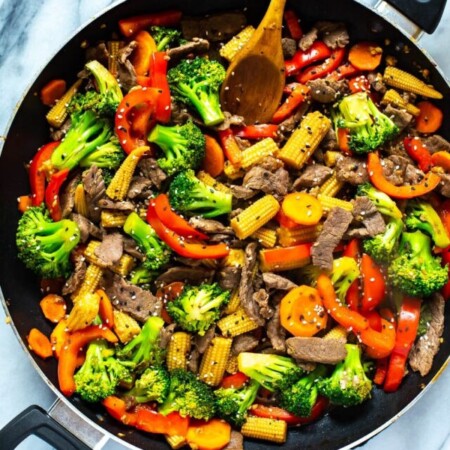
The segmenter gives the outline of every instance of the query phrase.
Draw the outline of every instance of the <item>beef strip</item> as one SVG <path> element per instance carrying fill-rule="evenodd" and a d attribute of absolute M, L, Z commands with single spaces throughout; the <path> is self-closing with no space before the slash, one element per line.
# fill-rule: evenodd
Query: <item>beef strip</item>
<path fill-rule="evenodd" d="M 78 226 L 80 230 L 80 242 L 85 243 L 89 238 L 89 236 L 93 236 L 95 238 L 100 240 L 103 239 L 103 231 L 82 215 L 76 213 L 72 213 L 70 217 Z"/>
<path fill-rule="evenodd" d="M 368 182 L 369 178 L 368 174 L 365 160 L 354 157 L 350 157 L 346 156 L 338 159 L 336 166 L 336 175 L 338 180 L 357 186 L 364 183 Z"/>
<path fill-rule="evenodd" d="M 323 226 L 323 228 L 317 240 L 312 247 L 311 253 L 313 265 L 325 270 L 331 270 L 333 265 L 333 252 L 335 248 L 339 243 L 347 230 L 353 218 L 352 213 L 339 207 L 335 207 L 330 212 Z"/>
<path fill-rule="evenodd" d="M 344 23 L 340 22 L 319 21 L 314 24 L 314 27 L 318 29 L 323 41 L 326 45 L 332 49 L 342 48 L 348 45 L 349 41 L 349 36 L 348 32 Z"/>
<path fill-rule="evenodd" d="M 57 129 L 52 129 L 50 136 L 53 141 L 59 141 L 63 139 L 67 133 L 70 128 L 72 123 L 70 118 L 69 118 L 67 119 L 66 119 L 61 127 Z"/>
<path fill-rule="evenodd" d="M 336 133 L 333 128 L 330 128 L 325 136 L 320 143 L 318 151 L 319 150 L 320 150 L 324 152 L 328 151 L 339 150 L 339 145 L 338 145 Z"/>
<path fill-rule="evenodd" d="M 103 209 L 108 209 L 120 211 L 130 212 L 135 211 L 135 204 L 130 201 L 115 201 L 108 198 L 103 198 L 98 201 L 98 206 Z"/>
<path fill-rule="evenodd" d="M 88 207 L 88 218 L 92 220 L 94 223 L 98 223 L 100 219 L 101 211 L 98 205 L 99 200 L 104 197 L 106 189 L 101 170 L 95 166 L 93 166 L 84 172 L 83 171 L 82 179 L 85 192 L 86 196 L 86 200 Z"/>
<path fill-rule="evenodd" d="M 231 353 L 236 356 L 244 352 L 249 352 L 255 349 L 259 344 L 259 339 L 251 333 L 247 333 L 234 337 L 232 346 Z"/>
<path fill-rule="evenodd" d="M 109 54 L 105 43 L 103 42 L 102 42 L 92 47 L 88 47 L 86 50 L 86 61 L 90 62 L 88 61 L 96 60 L 106 67 L 108 66 Z"/>
<path fill-rule="evenodd" d="M 308 50 L 314 43 L 318 38 L 318 29 L 314 27 L 302 36 L 299 42 L 299 48 L 304 51 Z"/>
<path fill-rule="evenodd" d="M 399 129 L 401 131 L 408 127 L 412 123 L 413 117 L 411 114 L 404 110 L 396 108 L 389 103 L 384 110 L 384 114 L 388 116 L 395 124 Z"/>
<path fill-rule="evenodd" d="M 279 310 L 281 305 L 277 304 L 272 318 L 268 320 L 266 328 L 267 335 L 273 348 L 278 352 L 286 352 L 286 330 L 281 326 Z"/>
<path fill-rule="evenodd" d="M 293 189 L 304 188 L 310 188 L 322 185 L 333 173 L 333 169 L 323 165 L 319 164 L 309 164 L 303 171 L 299 178 L 296 179 L 293 184 Z"/>
<path fill-rule="evenodd" d="M 138 168 L 142 175 L 149 179 L 158 190 L 160 190 L 163 182 L 167 179 L 167 175 L 159 167 L 155 159 L 151 158 L 145 158 L 140 160 L 138 164 Z"/>
<path fill-rule="evenodd" d="M 173 260 L 185 266 L 191 267 L 202 267 L 200 266 L 206 267 L 210 269 L 212 268 L 217 269 L 218 265 L 219 265 L 218 260 L 214 259 L 196 259 L 175 255 Z"/>
<path fill-rule="evenodd" d="M 410 352 L 409 357 L 409 363 L 412 369 L 419 372 L 421 376 L 427 375 L 430 371 L 432 367 L 434 357 L 438 352 L 440 344 L 440 339 L 443 333 L 444 327 L 444 317 L 445 301 L 441 294 L 435 293 L 432 298 L 427 301 L 431 312 L 431 320 L 429 324 L 427 332 L 422 336 L 417 341 Z"/>
<path fill-rule="evenodd" d="M 405 149 L 403 142 L 404 138 L 403 136 L 400 136 L 396 138 L 387 142 L 383 147 L 383 152 L 391 156 L 395 155 L 403 157 L 407 159 L 410 159 Z"/>
<path fill-rule="evenodd" d="M 127 92 L 133 87 L 137 85 L 137 76 L 133 64 L 129 61 L 129 57 L 136 47 L 138 42 L 132 41 L 120 50 L 117 59 L 117 77 L 119 84 L 124 91 Z"/>
<path fill-rule="evenodd" d="M 159 347 L 164 350 L 168 347 L 169 343 L 177 325 L 173 323 L 161 329 L 160 336 Z"/>
<path fill-rule="evenodd" d="M 259 307 L 259 314 L 265 319 L 270 319 L 274 313 L 273 308 L 269 304 L 269 295 L 266 290 L 262 288 L 254 292 L 252 297 Z"/>
<path fill-rule="evenodd" d="M 245 261 L 242 270 L 239 288 L 239 296 L 242 306 L 248 315 L 259 325 L 264 325 L 265 321 L 263 317 L 259 313 L 259 307 L 253 297 L 254 290 L 253 283 L 253 273 L 257 263 L 257 244 L 254 242 L 248 244 L 245 250 Z"/>
<path fill-rule="evenodd" d="M 290 38 L 282 38 L 282 47 L 284 59 L 291 59 L 294 55 L 296 52 L 297 48 L 297 44 L 295 40 Z"/>
<path fill-rule="evenodd" d="M 104 235 L 103 239 L 100 245 L 94 250 L 94 254 L 108 267 L 110 267 L 119 261 L 123 254 L 123 237 L 121 233 L 116 232 Z"/>
<path fill-rule="evenodd" d="M 191 41 L 176 47 L 168 49 L 167 54 L 171 61 L 177 61 L 189 55 L 200 55 L 205 53 L 210 49 L 210 44 L 208 40 L 195 37 Z"/>
<path fill-rule="evenodd" d="M 297 127 L 305 114 L 308 110 L 310 105 L 309 102 L 304 102 L 292 115 L 279 124 L 277 134 L 279 140 L 284 141 L 288 139 L 292 133 Z"/>
<path fill-rule="evenodd" d="M 450 142 L 449 142 L 441 136 L 437 134 L 432 135 L 422 139 L 423 143 L 425 144 L 427 148 L 430 153 L 434 153 L 438 151 L 445 151 L 450 152 Z"/>
<path fill-rule="evenodd" d="M 257 191 L 247 187 L 243 186 L 235 185 L 231 185 L 230 188 L 234 199 L 243 200 L 247 200 L 253 197 L 258 193 Z"/>
<path fill-rule="evenodd" d="M 352 212 L 354 217 L 357 221 L 362 223 L 368 232 L 371 237 L 384 232 L 386 228 L 385 222 L 382 216 L 378 211 L 374 204 L 368 197 L 364 196 L 357 196 L 353 201 L 353 210 Z"/>
<path fill-rule="evenodd" d="M 450 175 L 445 173 L 441 174 L 440 173 L 441 180 L 440 185 L 439 183 L 438 189 L 441 195 L 447 198 L 450 198 Z"/>
<path fill-rule="evenodd" d="M 199 231 L 209 234 L 215 234 L 219 233 L 230 234 L 234 234 L 231 228 L 224 225 L 220 222 L 215 220 L 207 219 L 203 218 L 199 216 L 194 216 L 189 219 L 189 223 L 195 228 Z"/>
<path fill-rule="evenodd" d="M 345 234 L 344 237 L 345 239 L 350 240 L 355 238 L 360 239 L 364 239 L 370 237 L 369 231 L 364 227 L 360 227 L 356 228 L 349 228 Z"/>
<path fill-rule="evenodd" d="M 149 316 L 160 315 L 162 308 L 162 300 L 159 299 L 150 292 L 139 287 L 128 283 L 120 276 L 107 271 L 104 277 L 103 284 L 106 293 L 115 307 L 120 310 L 128 314 L 136 320 L 141 322 L 145 322 Z"/>
<path fill-rule="evenodd" d="M 235 136 L 235 139 L 239 147 L 242 151 L 252 146 L 252 144 L 250 140 L 242 138 L 238 136 Z M 218 126 L 217 128 L 219 128 Z"/>
<path fill-rule="evenodd" d="M 85 277 L 86 273 L 87 266 L 85 262 L 85 258 L 80 255 L 75 259 L 74 269 L 70 276 L 65 283 L 62 289 L 62 294 L 66 295 L 74 293 L 81 285 Z"/>
<path fill-rule="evenodd" d="M 159 288 L 175 281 L 180 281 L 187 282 L 193 285 L 198 285 L 203 283 L 207 283 L 211 281 L 214 274 L 214 270 L 205 270 L 205 268 L 195 268 L 180 266 L 176 266 L 170 268 L 158 277 L 155 281 L 155 285 Z"/>
<path fill-rule="evenodd" d="M 191 351 L 190 356 L 189 354 L 188 360 L 187 367 L 188 365 L 188 370 L 195 374 L 198 374 L 200 355 L 200 354 L 197 348 L 195 346 Z"/>
<path fill-rule="evenodd" d="M 316 79 L 308 82 L 307 85 L 311 89 L 310 93 L 312 99 L 320 103 L 331 103 L 336 102 L 339 98 L 348 93 L 348 84 L 346 80 L 335 81 L 324 79 Z"/>
<path fill-rule="evenodd" d="M 77 186 L 80 183 L 81 177 L 77 175 L 71 179 L 66 185 L 63 189 L 60 196 L 60 201 L 62 218 L 67 218 L 72 212 L 74 208 L 75 201 L 74 196 L 75 190 Z"/>
<path fill-rule="evenodd" d="M 136 176 L 132 178 L 129 189 L 127 195 L 128 199 L 145 199 L 150 197 L 153 192 L 149 188 L 153 185 L 152 181 L 145 177 L 140 176 Z"/>
<path fill-rule="evenodd" d="M 277 290 L 288 291 L 298 286 L 295 283 L 288 279 L 279 275 L 269 272 L 264 272 L 262 275 L 263 280 L 267 289 Z"/>
<path fill-rule="evenodd" d="M 145 260 L 145 256 L 141 251 L 138 246 L 136 242 L 133 238 L 126 236 L 122 236 L 123 240 L 123 248 L 124 252 L 128 254 L 141 261 Z"/>
<path fill-rule="evenodd" d="M 233 114 L 227 111 L 224 111 L 224 116 L 225 118 L 223 122 L 213 128 L 218 131 L 228 130 L 231 126 L 243 126 L 245 125 L 245 121 L 244 117 L 239 115 Z"/>
<path fill-rule="evenodd" d="M 399 186 L 404 184 L 405 174 L 409 161 L 408 159 L 402 156 L 398 155 L 391 155 L 387 158 L 383 159 L 383 174 L 385 178 L 393 184 Z"/>
<path fill-rule="evenodd" d="M 222 449 L 225 450 L 244 450 L 244 446 L 243 442 L 244 440 L 243 436 L 240 432 L 233 430 L 232 429 L 229 443 Z"/>
<path fill-rule="evenodd" d="M 240 282 L 241 274 L 241 267 L 223 267 L 217 274 L 219 284 L 222 289 L 232 291 L 237 288 Z"/>
<path fill-rule="evenodd" d="M 243 187 L 252 189 L 276 196 L 284 196 L 288 192 L 289 186 L 289 174 L 285 169 L 281 168 L 277 169 L 274 173 L 259 166 L 253 166 L 245 175 L 243 181 Z"/>
<path fill-rule="evenodd" d="M 384 94 L 387 90 L 387 88 L 383 80 L 383 77 L 381 73 L 378 73 L 372 72 L 368 74 L 368 79 L 372 89 L 373 89 L 381 94 Z"/>
<path fill-rule="evenodd" d="M 408 184 L 413 185 L 417 184 L 421 181 L 424 176 L 424 173 L 418 168 L 413 164 L 408 164 L 406 168 L 404 181 Z"/>
<path fill-rule="evenodd" d="M 347 354 L 344 341 L 336 339 L 326 339 L 315 337 L 293 337 L 286 340 L 287 348 L 287 353 L 297 360 L 327 364 L 336 364 L 344 360 Z"/>
<path fill-rule="evenodd" d="M 194 338 L 193 343 L 194 341 L 194 346 L 196 347 L 200 354 L 202 354 L 205 352 L 215 335 L 215 331 L 216 327 L 215 325 L 212 325 L 205 333 L 203 336 L 201 336 L 197 334 Z"/>

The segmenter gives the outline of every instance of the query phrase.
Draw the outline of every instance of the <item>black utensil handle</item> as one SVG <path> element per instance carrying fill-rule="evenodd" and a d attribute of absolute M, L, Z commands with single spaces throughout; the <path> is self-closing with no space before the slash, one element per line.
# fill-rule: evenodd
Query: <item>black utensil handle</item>
<path fill-rule="evenodd" d="M 431 34 L 435 31 L 442 17 L 446 4 L 446 0 L 384 0 L 393 6 L 397 9 L 409 19 L 422 29 Z"/>
<path fill-rule="evenodd" d="M 46 411 L 39 406 L 33 405 L 26 409 L 9 422 L 0 432 L 0 449 L 5 449 L 12 450 L 30 435 L 34 435 L 40 438 L 58 450 L 90 450 L 90 448 L 48 415 Z"/>

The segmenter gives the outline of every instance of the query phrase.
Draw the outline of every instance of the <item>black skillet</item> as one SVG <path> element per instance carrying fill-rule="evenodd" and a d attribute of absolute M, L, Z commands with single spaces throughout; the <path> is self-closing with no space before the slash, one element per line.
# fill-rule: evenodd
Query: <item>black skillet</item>
<path fill-rule="evenodd" d="M 24 162 L 30 160 L 37 148 L 48 140 L 48 127 L 44 118 L 46 110 L 34 94 L 47 82 L 54 78 L 63 78 L 71 82 L 83 65 L 84 52 L 80 48 L 83 41 L 94 43 L 99 40 L 107 40 L 121 17 L 176 7 L 187 14 L 198 15 L 218 11 L 247 8 L 249 20 L 257 24 L 265 11 L 268 1 L 208 0 L 166 0 L 163 7 L 160 2 L 144 0 L 130 0 L 115 7 L 88 25 L 64 46 L 44 69 L 26 95 L 13 121 L 1 156 L 0 173 L 0 282 L 7 304 L 7 309 L 20 338 L 25 344 L 28 331 L 35 326 L 49 335 L 51 327 L 42 316 L 38 305 L 39 297 L 38 280 L 17 260 L 14 237 L 18 216 L 16 198 L 29 190 Z M 398 392 L 387 395 L 375 388 L 373 400 L 355 408 L 333 410 L 318 422 L 289 432 L 289 438 L 283 449 L 336 449 L 368 439 L 374 431 L 385 425 L 419 395 L 424 385 L 429 383 L 446 364 L 450 348 L 450 326 L 447 325 L 440 350 L 434 361 L 431 373 L 424 378 L 409 373 Z M 414 73 L 423 68 L 430 69 L 430 82 L 449 99 L 450 88 L 428 57 L 393 24 L 353 0 L 291 0 L 289 6 L 295 9 L 306 24 L 319 20 L 344 21 L 348 26 L 353 41 L 363 40 L 390 41 L 389 52 L 397 58 L 399 66 Z M 0 434 L 0 448 L 10 450 L 31 433 L 38 435 L 58 449 L 83 449 L 87 447 L 55 423 L 41 410 L 31 408 L 4 428 Z M 163 439 L 131 430 L 103 414 L 102 407 L 84 403 L 74 397 L 68 400 L 79 416 L 88 419 L 113 435 L 122 433 L 124 441 L 137 447 L 156 450 L 169 448 Z M 445 0 L 390 0 L 400 9 L 428 32 L 434 31 L 443 12 Z M 57 387 L 56 360 L 43 361 L 31 354 L 42 377 Z M 274 449 L 280 447 L 271 444 L 247 440 L 246 449 Z M 450 120 L 445 120 L 440 133 L 450 140 Z M 450 118 L 450 101 L 439 103 L 446 118 Z M 409 54 L 401 50 L 406 44 L 409 48 Z M 446 319 L 448 325 L 450 312 L 447 306 Z"/>

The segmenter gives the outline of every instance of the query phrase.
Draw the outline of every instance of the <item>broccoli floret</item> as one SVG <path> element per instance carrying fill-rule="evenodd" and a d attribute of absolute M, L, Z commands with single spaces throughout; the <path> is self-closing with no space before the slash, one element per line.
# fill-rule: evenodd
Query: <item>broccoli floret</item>
<path fill-rule="evenodd" d="M 258 382 L 262 386 L 270 391 L 281 390 L 288 388 L 298 381 L 303 374 L 303 370 L 298 366 L 292 358 L 273 354 L 243 352 L 238 355 L 238 363 L 239 371 Z"/>
<path fill-rule="evenodd" d="M 330 399 L 331 403 L 342 406 L 352 406 L 360 404 L 371 397 L 372 384 L 371 380 L 367 377 L 361 360 L 361 355 L 359 347 L 353 344 L 346 344 L 347 355 L 344 361 L 338 364 L 330 377 L 322 379 L 317 382 L 319 393 Z"/>
<path fill-rule="evenodd" d="M 401 238 L 397 257 L 393 259 L 388 269 L 388 274 L 391 284 L 406 294 L 415 297 L 427 297 L 444 286 L 448 279 L 448 268 L 441 266 L 441 259 L 432 255 L 431 248 L 431 239 L 420 231 L 403 233 Z"/>
<path fill-rule="evenodd" d="M 125 158 L 125 154 L 119 143 L 117 138 L 113 137 L 111 140 L 104 144 L 99 147 L 91 153 L 85 158 L 82 159 L 79 164 L 82 167 L 90 167 L 95 165 L 100 168 L 109 169 L 117 169 L 121 164 Z M 103 176 L 103 170 L 102 173 Z"/>
<path fill-rule="evenodd" d="M 395 202 L 386 194 L 378 190 L 369 183 L 364 183 L 358 187 L 357 195 L 362 196 L 366 196 L 371 200 L 378 211 L 379 212 L 384 215 L 396 219 L 402 219 L 402 214 Z"/>
<path fill-rule="evenodd" d="M 137 213 L 132 212 L 127 218 L 123 227 L 124 232 L 126 233 L 134 239 L 145 256 L 145 259 L 142 264 L 144 268 L 150 271 L 158 270 L 161 267 L 169 262 L 171 253 L 170 248 L 162 241 L 161 241 L 152 227 L 141 219 Z"/>
<path fill-rule="evenodd" d="M 169 188 L 169 198 L 171 206 L 176 210 L 193 215 L 200 215 L 206 218 L 210 218 L 231 212 L 232 206 L 232 195 L 217 190 L 207 185 L 196 177 L 194 171 L 188 170 L 178 174 L 172 182 Z"/>
<path fill-rule="evenodd" d="M 174 47 L 185 44 L 187 41 L 183 39 L 181 31 L 173 28 L 156 26 L 151 26 L 150 31 L 151 35 L 156 42 L 158 51 L 163 51 L 169 48 Z"/>
<path fill-rule="evenodd" d="M 422 336 L 426 334 L 428 330 L 433 317 L 429 302 L 423 301 L 421 304 L 421 308 L 420 312 L 418 329 L 417 331 L 417 335 L 418 337 Z"/>
<path fill-rule="evenodd" d="M 121 362 L 110 356 L 113 351 L 108 348 L 108 343 L 104 340 L 96 340 L 89 344 L 86 354 L 86 360 L 74 377 L 75 381 L 76 391 L 85 401 L 92 402 L 98 402 L 106 397 L 115 393 L 116 388 L 121 381 L 129 381 L 132 376 L 130 370 L 130 364 Z"/>
<path fill-rule="evenodd" d="M 146 369 L 136 381 L 134 387 L 126 393 L 126 397 L 130 397 L 137 403 L 145 403 L 155 401 L 159 403 L 163 403 L 169 394 L 170 381 L 169 374 L 166 369 L 160 366 L 152 367 Z"/>
<path fill-rule="evenodd" d="M 392 219 L 387 223 L 385 232 L 377 235 L 372 238 L 365 239 L 363 242 L 364 251 L 370 255 L 374 260 L 380 263 L 388 263 L 392 258 L 394 256 L 398 241 L 403 230 L 403 222 L 399 219 Z"/>
<path fill-rule="evenodd" d="M 158 158 L 157 162 L 161 169 L 170 175 L 183 170 L 199 168 L 205 156 L 205 138 L 202 132 L 192 121 L 189 121 L 182 125 L 168 126 L 156 125 L 148 136 L 148 141 L 156 144 L 160 147 L 164 154 L 164 158 Z"/>
<path fill-rule="evenodd" d="M 71 251 L 78 243 L 80 239 L 80 231 L 78 225 L 73 221 L 66 219 L 56 222 L 51 219 L 49 214 L 45 207 L 42 205 L 27 209 L 21 217 L 18 223 L 18 227 L 16 233 L 16 243 L 18 250 L 18 257 L 25 265 L 29 269 L 33 271 L 42 278 L 55 278 L 62 277 L 66 278 L 70 273 L 72 267 L 69 259 Z"/>
<path fill-rule="evenodd" d="M 145 289 L 150 289 L 150 283 L 158 276 L 159 272 L 153 271 L 148 270 L 144 265 L 141 265 L 131 271 L 129 280 L 131 284 L 137 285 Z"/>
<path fill-rule="evenodd" d="M 334 287 L 336 293 L 341 303 L 345 303 L 346 294 L 349 288 L 354 281 L 354 280 L 358 278 L 360 274 L 360 271 L 357 263 L 355 259 L 348 257 L 341 257 L 333 261 L 333 267 L 330 275 L 331 281 Z"/>
<path fill-rule="evenodd" d="M 219 319 L 221 307 L 225 306 L 228 302 L 230 297 L 230 293 L 221 289 L 217 283 L 211 284 L 203 284 L 199 286 L 192 286 L 186 285 L 180 295 L 174 301 L 167 303 L 167 310 L 169 314 L 180 327 L 187 331 L 196 332 L 202 336 L 210 327 L 213 323 Z"/>
<path fill-rule="evenodd" d="M 290 388 L 282 390 L 279 393 L 280 406 L 293 414 L 303 417 L 310 417 L 312 409 L 316 402 L 318 395 L 317 381 L 326 375 L 327 370 L 325 366 L 320 365 L 314 370 L 291 386 Z"/>
<path fill-rule="evenodd" d="M 168 79 L 170 86 L 171 92 L 177 100 L 195 108 L 207 126 L 214 126 L 224 121 L 224 116 L 220 107 L 219 90 L 225 78 L 225 69 L 218 61 L 198 57 L 192 60 L 184 59 L 176 66 L 168 71 Z"/>
<path fill-rule="evenodd" d="M 360 92 L 345 97 L 333 111 L 333 117 L 336 128 L 346 128 L 350 129 L 349 145 L 351 150 L 358 154 L 364 154 L 376 149 L 391 139 L 400 131 L 393 121 L 387 116 L 379 111 L 376 106 L 367 94 L 368 93 Z"/>
<path fill-rule="evenodd" d="M 130 342 L 116 352 L 117 357 L 122 360 L 134 362 L 138 370 L 142 370 L 151 365 L 160 365 L 164 358 L 164 350 L 159 346 L 160 338 L 160 333 L 163 327 L 164 323 L 162 318 L 155 316 L 150 316 L 143 326 L 139 334 L 134 337 Z"/>
<path fill-rule="evenodd" d="M 247 415 L 247 411 L 254 402 L 259 388 L 260 384 L 252 379 L 249 383 L 239 388 L 220 388 L 215 391 L 217 415 L 221 418 L 234 425 L 239 428 L 245 423 Z"/>
<path fill-rule="evenodd" d="M 58 147 L 56 147 L 51 156 L 51 165 L 55 168 L 59 170 L 66 168 L 72 169 L 78 165 L 81 161 L 93 152 L 99 147 L 107 143 L 111 136 L 112 132 L 109 122 L 105 119 L 98 118 L 93 111 L 88 110 L 84 112 L 73 114 L 71 117 L 72 123 L 64 139 Z"/>
<path fill-rule="evenodd" d="M 407 203 L 407 214 L 405 222 L 407 228 L 413 230 L 420 230 L 430 235 L 435 245 L 441 248 L 445 248 L 450 245 L 450 240 L 443 224 L 438 214 L 430 204 L 424 201 L 418 200 L 413 200 Z"/>
<path fill-rule="evenodd" d="M 215 398 L 212 389 L 207 385 L 198 379 L 192 372 L 188 372 L 181 369 L 175 369 L 170 372 L 170 384 L 169 393 L 165 401 L 158 409 L 161 414 L 166 415 L 174 411 L 178 411 L 182 417 L 187 416 L 193 418 L 203 420 L 208 420 L 215 415 Z"/>

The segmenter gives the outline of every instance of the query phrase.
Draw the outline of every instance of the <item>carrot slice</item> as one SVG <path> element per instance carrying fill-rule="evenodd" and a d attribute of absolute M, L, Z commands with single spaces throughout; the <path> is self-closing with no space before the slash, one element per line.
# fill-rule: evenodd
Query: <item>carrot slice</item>
<path fill-rule="evenodd" d="M 114 318 L 113 307 L 110 299 L 104 290 L 99 289 L 95 292 L 100 296 L 99 311 L 99 315 L 104 325 L 111 329 L 114 327 Z"/>
<path fill-rule="evenodd" d="M 45 318 L 52 322 L 57 323 L 64 318 L 66 314 L 67 306 L 64 298 L 56 294 L 47 294 L 40 302 L 40 306 Z"/>
<path fill-rule="evenodd" d="M 53 351 L 56 358 L 59 359 L 60 354 L 63 346 L 65 342 L 69 336 L 69 333 L 67 327 L 67 320 L 62 318 L 58 323 L 53 330 L 50 336 L 50 342 L 52 346 Z"/>
<path fill-rule="evenodd" d="M 18 198 L 18 210 L 22 213 L 23 213 L 29 208 L 32 206 L 32 199 L 30 195 L 24 195 L 19 197 Z"/>
<path fill-rule="evenodd" d="M 61 98 L 66 91 L 67 87 L 65 80 L 59 79 L 54 79 L 49 82 L 41 89 L 40 96 L 41 101 L 44 105 L 49 106 L 53 106 L 55 102 Z"/>
<path fill-rule="evenodd" d="M 349 62 L 355 67 L 360 70 L 374 70 L 380 65 L 382 57 L 382 48 L 378 44 L 371 42 L 361 42 L 356 44 L 350 49 L 348 57 Z"/>
<path fill-rule="evenodd" d="M 28 344 L 30 349 L 38 356 L 44 359 L 51 357 L 53 355 L 52 348 L 50 341 L 47 336 L 42 333 L 41 331 L 36 328 L 32 328 L 27 338 Z"/>
<path fill-rule="evenodd" d="M 202 168 L 213 177 L 217 177 L 223 172 L 224 166 L 224 154 L 222 148 L 215 138 L 209 135 L 205 135 L 205 157 L 203 161 Z"/>
<path fill-rule="evenodd" d="M 444 151 L 439 151 L 431 155 L 431 163 L 432 161 L 433 166 L 438 166 L 443 168 L 446 172 L 450 172 L 450 152 Z"/>
<path fill-rule="evenodd" d="M 186 436 L 186 440 L 191 447 L 206 450 L 213 450 L 220 449 L 227 445 L 231 438 L 231 426 L 225 421 L 218 419 L 212 419 L 208 422 L 200 421 L 191 421 Z"/>
<path fill-rule="evenodd" d="M 282 208 L 283 212 L 288 218 L 301 225 L 316 225 L 320 220 L 323 214 L 323 210 L 321 204 L 317 199 L 317 198 L 309 194 L 301 192 L 297 192 L 286 195 L 282 203 Z"/>
<path fill-rule="evenodd" d="M 427 134 L 436 132 L 440 128 L 442 124 L 443 118 L 443 114 L 442 110 L 429 101 L 421 101 L 416 105 L 420 110 L 419 116 L 416 117 L 416 128 L 419 132 Z"/>
<path fill-rule="evenodd" d="M 313 336 L 326 327 L 328 315 L 324 307 L 318 291 L 310 286 L 303 285 L 293 289 L 281 300 L 280 309 L 280 323 L 286 330 L 295 336 L 308 337 Z"/>
<path fill-rule="evenodd" d="M 133 52 L 130 59 L 135 69 L 137 75 L 141 76 L 145 76 L 149 70 L 151 54 L 157 51 L 157 46 L 154 40 L 150 34 L 146 31 L 140 31 L 134 39 L 137 43 L 137 46 Z"/>

